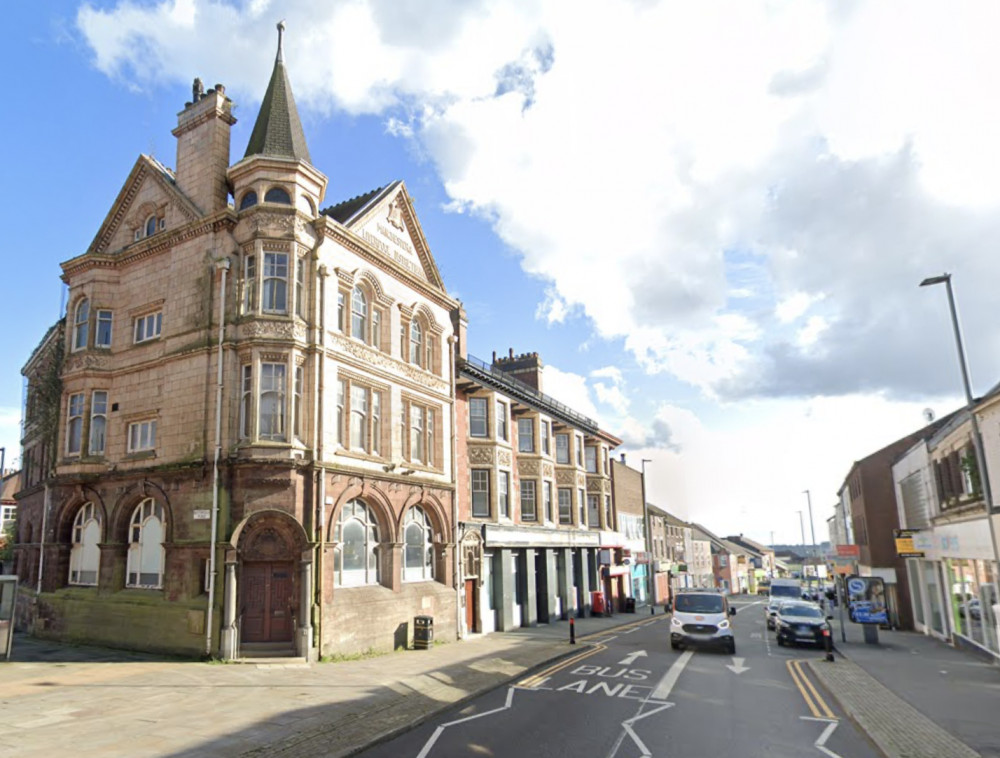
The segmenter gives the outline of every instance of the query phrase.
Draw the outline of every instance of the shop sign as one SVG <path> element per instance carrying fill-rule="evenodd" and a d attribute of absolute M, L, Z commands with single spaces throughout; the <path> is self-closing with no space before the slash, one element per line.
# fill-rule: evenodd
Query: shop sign
<path fill-rule="evenodd" d="M 839 543 L 836 547 L 837 555 L 838 557 L 849 558 L 858 558 L 860 555 L 860 548 L 858 545 L 850 544 L 841 545 Z"/>
<path fill-rule="evenodd" d="M 634 555 L 636 564 L 649 564 L 649 554 L 643 551 L 636 551 Z"/>
<path fill-rule="evenodd" d="M 848 597 L 847 597 L 850 620 L 855 623 L 866 624 L 888 624 L 888 616 L 886 607 L 884 581 L 879 577 L 851 575 L 847 577 L 846 584 Z"/>
<path fill-rule="evenodd" d="M 893 532 L 897 553 L 900 558 L 920 558 L 924 557 L 924 552 L 916 548 L 914 538 L 917 534 L 919 530 L 901 529 L 894 529 Z"/>

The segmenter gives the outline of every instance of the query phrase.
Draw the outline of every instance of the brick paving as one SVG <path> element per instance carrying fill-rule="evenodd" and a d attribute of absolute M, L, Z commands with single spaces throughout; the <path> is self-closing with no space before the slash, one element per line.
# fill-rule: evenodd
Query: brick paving
<path fill-rule="evenodd" d="M 980 758 L 980 754 L 937 725 L 933 721 L 885 687 L 858 665 L 846 658 L 839 657 L 835 663 L 812 659 L 808 664 L 818 679 L 851 720 L 863 731 L 888 758 Z"/>

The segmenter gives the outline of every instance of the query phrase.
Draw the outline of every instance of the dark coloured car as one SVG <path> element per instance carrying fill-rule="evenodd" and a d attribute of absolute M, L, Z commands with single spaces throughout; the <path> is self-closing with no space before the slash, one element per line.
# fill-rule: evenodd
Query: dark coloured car
<path fill-rule="evenodd" d="M 823 610 L 818 606 L 812 603 L 785 603 L 778 610 L 775 620 L 775 628 L 779 645 L 794 644 L 808 644 L 825 645 L 825 635 L 830 633 L 830 626 Z"/>

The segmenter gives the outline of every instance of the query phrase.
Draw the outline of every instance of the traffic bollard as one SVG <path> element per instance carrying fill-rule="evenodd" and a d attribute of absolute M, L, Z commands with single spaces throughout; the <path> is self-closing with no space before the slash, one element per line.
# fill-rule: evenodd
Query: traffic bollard
<path fill-rule="evenodd" d="M 574 618 L 570 617 L 569 621 L 570 625 L 569 627 L 570 631 L 570 644 L 576 644 L 575 622 Z"/>
<path fill-rule="evenodd" d="M 655 615 L 655 607 L 651 602 L 650 607 L 650 609 L 651 615 Z"/>
<path fill-rule="evenodd" d="M 834 655 L 832 649 L 832 637 L 829 629 L 823 630 L 824 644 L 826 655 L 825 660 L 829 662 L 834 662 Z"/>

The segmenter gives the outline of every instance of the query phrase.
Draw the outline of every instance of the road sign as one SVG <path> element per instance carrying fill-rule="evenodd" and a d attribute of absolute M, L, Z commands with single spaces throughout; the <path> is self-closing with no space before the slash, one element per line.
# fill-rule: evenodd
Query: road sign
<path fill-rule="evenodd" d="M 899 557 L 904 558 L 920 558 L 925 556 L 924 552 L 916 549 L 914 542 L 914 538 L 920 530 L 898 529 L 893 530 L 896 549 Z"/>

